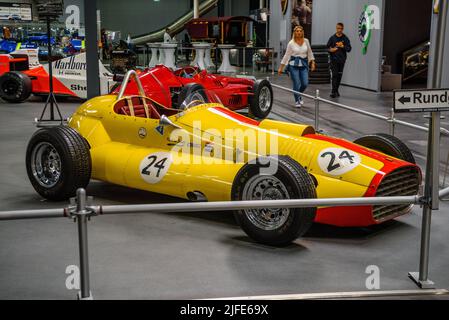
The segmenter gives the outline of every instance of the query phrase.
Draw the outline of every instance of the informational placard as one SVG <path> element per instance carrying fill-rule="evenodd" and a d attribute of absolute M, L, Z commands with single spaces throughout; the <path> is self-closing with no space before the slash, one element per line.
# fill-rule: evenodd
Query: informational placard
<path fill-rule="evenodd" d="M 32 21 L 32 4 L 16 3 L 4 2 L 0 2 L 0 20 L 17 21 Z"/>
<path fill-rule="evenodd" d="M 395 112 L 426 112 L 445 111 L 449 111 L 449 89 L 421 89 L 417 90 L 394 90 L 394 108 Z"/>

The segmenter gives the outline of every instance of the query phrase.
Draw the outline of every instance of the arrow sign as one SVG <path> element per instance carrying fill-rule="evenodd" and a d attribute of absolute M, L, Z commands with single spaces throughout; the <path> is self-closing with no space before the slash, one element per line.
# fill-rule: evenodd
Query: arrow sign
<path fill-rule="evenodd" d="M 411 98 L 409 97 L 401 96 L 403 97 L 400 97 L 398 101 L 402 104 L 403 104 L 411 102 Z"/>
<path fill-rule="evenodd" d="M 420 89 L 416 90 L 394 90 L 394 108 L 395 112 L 424 112 L 445 111 L 449 111 L 449 89 Z"/>

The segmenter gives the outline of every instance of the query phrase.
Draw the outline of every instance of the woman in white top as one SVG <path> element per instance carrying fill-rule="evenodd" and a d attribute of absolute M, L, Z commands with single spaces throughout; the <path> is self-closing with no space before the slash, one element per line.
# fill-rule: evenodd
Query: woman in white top
<path fill-rule="evenodd" d="M 308 85 L 309 79 L 308 80 L 309 64 L 312 72 L 316 69 L 314 56 L 308 39 L 304 38 L 304 31 L 302 26 L 296 26 L 293 31 L 292 39 L 288 44 L 286 52 L 281 62 L 281 65 L 277 73 L 282 74 L 286 65 L 290 74 L 293 84 L 293 90 L 297 92 L 304 92 Z M 301 95 L 297 93 L 294 94 L 296 108 L 304 104 Z"/>

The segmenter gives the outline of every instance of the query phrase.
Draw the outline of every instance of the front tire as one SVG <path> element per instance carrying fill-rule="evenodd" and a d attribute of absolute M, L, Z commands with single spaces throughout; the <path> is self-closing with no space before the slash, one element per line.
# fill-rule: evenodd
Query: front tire
<path fill-rule="evenodd" d="M 416 161 L 412 153 L 408 147 L 399 139 L 391 135 L 382 133 L 381 133 L 364 136 L 354 141 L 354 143 L 383 153 L 402 160 L 406 161 L 410 163 L 416 164 Z"/>
<path fill-rule="evenodd" d="M 72 128 L 64 126 L 44 128 L 37 131 L 31 138 L 27 148 L 26 157 L 26 166 L 29 179 L 35 190 L 43 197 L 49 200 L 55 201 L 64 200 L 74 196 L 78 188 L 86 188 L 89 182 L 91 174 L 91 160 L 89 146 L 86 140 L 76 131 Z"/>
<path fill-rule="evenodd" d="M 273 91 L 271 85 L 269 81 L 264 79 L 265 80 L 258 80 L 254 83 L 253 90 L 254 95 L 249 97 L 249 110 L 250 114 L 258 118 L 263 119 L 267 117 L 271 111 L 273 102 Z"/>
<path fill-rule="evenodd" d="M 0 98 L 8 102 L 13 103 L 19 103 L 29 98 L 31 94 L 32 90 L 32 86 L 31 79 L 27 75 L 20 72 L 12 71 L 6 73 L 0 77 Z"/>
<path fill-rule="evenodd" d="M 294 199 L 305 199 L 316 198 L 316 191 L 314 183 L 310 176 L 304 168 L 288 156 L 270 157 L 270 169 L 277 165 L 277 170 L 272 174 L 263 174 L 262 170 L 266 170 L 268 166 L 257 163 L 247 163 L 238 173 L 233 183 L 232 190 L 232 200 L 271 200 Z M 248 209 L 236 211 L 234 215 L 238 223 L 249 237 L 260 243 L 273 246 L 284 246 L 289 244 L 308 230 L 314 221 L 316 213 L 316 208 L 276 208 L 272 209 Z"/>

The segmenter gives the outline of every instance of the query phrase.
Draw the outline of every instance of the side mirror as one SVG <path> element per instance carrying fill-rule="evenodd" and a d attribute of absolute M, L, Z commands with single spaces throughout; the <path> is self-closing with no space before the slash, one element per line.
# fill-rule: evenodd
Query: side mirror
<path fill-rule="evenodd" d="M 166 126 L 171 126 L 175 128 L 181 129 L 183 128 L 173 123 L 167 116 L 163 115 L 162 114 L 159 121 L 159 125 Z"/>

